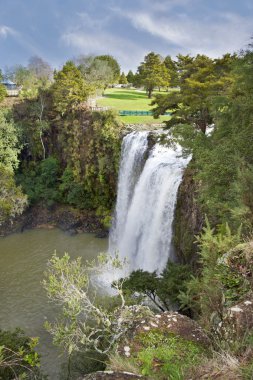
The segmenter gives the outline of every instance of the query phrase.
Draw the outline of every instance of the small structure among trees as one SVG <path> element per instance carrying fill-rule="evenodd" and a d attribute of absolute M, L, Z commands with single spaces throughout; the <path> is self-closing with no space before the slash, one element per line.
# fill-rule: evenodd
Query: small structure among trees
<path fill-rule="evenodd" d="M 18 96 L 21 89 L 17 84 L 9 80 L 4 80 L 0 83 L 5 87 L 7 94 L 7 96 Z"/>

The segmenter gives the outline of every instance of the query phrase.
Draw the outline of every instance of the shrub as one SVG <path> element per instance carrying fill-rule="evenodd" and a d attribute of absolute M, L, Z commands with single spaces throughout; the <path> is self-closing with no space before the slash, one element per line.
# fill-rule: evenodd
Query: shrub
<path fill-rule="evenodd" d="M 12 332 L 0 330 L 0 378 L 6 380 L 21 379 L 41 379 L 45 378 L 39 370 L 40 363 L 38 353 L 34 350 L 38 342 L 38 338 L 31 338 L 27 337 L 21 329 L 17 329 Z"/>

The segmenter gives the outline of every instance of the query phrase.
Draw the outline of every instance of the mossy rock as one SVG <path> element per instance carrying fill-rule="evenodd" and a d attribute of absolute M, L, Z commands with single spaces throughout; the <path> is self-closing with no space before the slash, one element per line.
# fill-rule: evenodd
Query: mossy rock
<path fill-rule="evenodd" d="M 142 374 L 153 379 L 184 379 L 183 375 L 186 370 L 198 363 L 201 358 L 208 350 L 210 343 L 209 339 L 199 325 L 191 319 L 176 312 L 166 312 L 148 318 L 144 318 L 136 324 L 134 328 L 128 331 L 118 347 L 118 353 L 139 367 Z"/>

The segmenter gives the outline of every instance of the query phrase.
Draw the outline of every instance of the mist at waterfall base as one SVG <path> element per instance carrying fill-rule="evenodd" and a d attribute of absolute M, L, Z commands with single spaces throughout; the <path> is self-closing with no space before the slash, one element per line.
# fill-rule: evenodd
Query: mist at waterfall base
<path fill-rule="evenodd" d="M 172 237 L 173 219 L 178 187 L 182 179 L 183 172 L 191 157 L 182 157 L 182 149 L 178 146 L 174 149 L 156 143 L 150 151 L 148 141 L 150 132 L 133 132 L 123 138 L 116 207 L 109 239 L 109 251 L 111 255 L 117 253 L 121 259 L 127 258 L 128 265 L 124 268 L 123 275 L 127 275 L 134 270 L 140 269 L 151 272 L 161 273 L 169 259 L 173 260 Z"/>

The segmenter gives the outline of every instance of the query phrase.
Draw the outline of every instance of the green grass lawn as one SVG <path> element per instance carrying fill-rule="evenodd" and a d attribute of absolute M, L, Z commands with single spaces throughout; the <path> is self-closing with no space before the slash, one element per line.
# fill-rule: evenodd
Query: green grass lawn
<path fill-rule="evenodd" d="M 145 91 L 130 89 L 113 88 L 106 90 L 103 97 L 97 100 L 97 105 L 107 107 L 105 106 L 111 107 L 117 110 L 130 110 L 148 111 L 152 109 L 151 104 L 150 106 L 151 100 L 147 96 Z M 155 119 L 151 116 L 119 116 L 121 120 L 125 123 L 134 124 L 149 124 L 156 123 L 158 124 L 170 118 L 170 116 L 162 116 L 158 119 Z"/>

